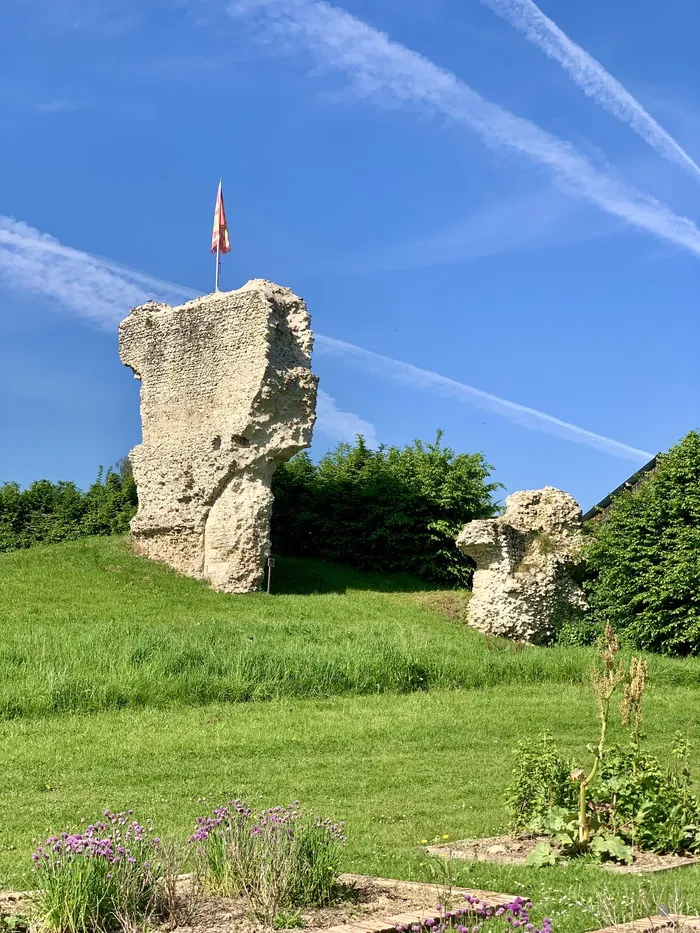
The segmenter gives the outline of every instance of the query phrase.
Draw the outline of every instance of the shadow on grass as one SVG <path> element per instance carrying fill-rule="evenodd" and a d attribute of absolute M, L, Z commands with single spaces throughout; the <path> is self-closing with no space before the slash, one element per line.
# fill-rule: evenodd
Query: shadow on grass
<path fill-rule="evenodd" d="M 304 595 L 337 593 L 342 594 L 352 590 L 362 590 L 388 593 L 427 592 L 435 589 L 435 587 L 409 574 L 383 573 L 359 570 L 345 565 L 304 558 L 277 557 L 272 574 L 272 584 L 271 591 L 273 595 Z"/>

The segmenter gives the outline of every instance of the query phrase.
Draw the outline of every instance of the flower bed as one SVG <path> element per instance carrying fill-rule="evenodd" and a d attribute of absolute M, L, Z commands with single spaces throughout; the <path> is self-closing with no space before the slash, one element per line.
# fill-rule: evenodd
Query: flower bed
<path fill-rule="evenodd" d="M 426 852 L 447 859 L 461 859 L 520 866 L 525 866 L 538 845 L 552 843 L 548 836 L 510 836 L 504 835 L 470 840 L 459 840 L 449 843 L 426 846 Z M 629 864 L 620 864 L 613 862 L 589 862 L 592 866 L 622 874 L 644 874 L 665 871 L 676 868 L 687 867 L 700 863 L 700 857 L 674 854 L 660 854 L 632 848 L 633 861 Z M 551 851 L 556 858 L 560 856 L 554 845 Z"/>
<path fill-rule="evenodd" d="M 331 906 L 301 909 L 294 919 L 308 933 L 394 933 L 398 930 L 441 930 L 441 920 L 453 920 L 455 925 L 449 928 L 457 930 L 459 919 L 478 908 L 468 903 L 467 896 L 482 908 L 489 906 L 495 911 L 518 900 L 514 896 L 455 888 L 448 892 L 433 885 L 345 874 L 338 876 L 345 896 Z M 218 897 L 208 895 L 202 904 L 195 921 L 182 929 L 184 933 L 229 933 L 233 928 L 239 933 L 264 933 L 269 927 L 252 917 L 242 899 Z M 472 920 L 469 926 L 470 933 L 476 921 Z M 445 918 L 446 911 L 454 916 Z"/>
<path fill-rule="evenodd" d="M 459 909 L 466 901 L 466 895 L 495 909 L 494 914 L 502 907 L 517 900 L 514 896 L 455 888 L 441 894 L 445 902 L 436 909 L 436 886 L 425 884 L 344 874 L 338 880 L 353 897 L 330 908 L 307 909 L 301 913 L 299 919 L 306 933 L 424 933 L 441 930 L 441 920 L 453 906 Z M 242 900 L 209 896 L 198 904 L 196 912 L 185 922 L 178 924 L 180 933 L 266 933 L 268 928 L 248 915 Z M 700 928 L 700 916 L 660 915 L 608 927 L 595 933 L 697 933 Z M 31 895 L 7 892 L 0 895 L 0 916 L 26 915 L 31 903 Z M 482 921 L 472 913 L 466 923 L 464 917 L 454 919 L 472 933 L 475 926 L 482 933 L 500 933 L 497 922 L 485 928 Z M 179 896 L 186 899 L 192 891 L 193 876 L 182 876 L 178 881 Z M 496 920 L 506 924 L 509 931 L 514 925 L 507 921 L 508 915 L 529 933 L 523 914 L 517 918 L 505 910 Z M 30 929 L 27 923 L 12 923 L 8 929 L 22 931 Z M 154 925 L 149 928 L 155 933 L 162 925 Z M 136 933 L 139 927 L 133 926 L 130 933 Z M 172 930 L 172 924 L 167 924 L 164 929 Z M 520 902 L 527 912 L 527 902 Z"/>
<path fill-rule="evenodd" d="M 81 821 L 79 829 L 51 835 L 38 845 L 32 857 L 37 889 L 26 895 L 0 897 L 0 933 L 33 929 L 56 933 L 128 933 L 177 927 L 190 933 L 253 933 L 302 927 L 313 933 L 340 930 L 344 933 L 447 931 L 465 931 L 468 917 L 469 933 L 479 933 L 485 925 L 490 933 L 525 927 L 532 933 L 552 933 L 548 919 L 538 931 L 529 920 L 530 902 L 508 895 L 340 874 L 340 848 L 345 840 L 343 824 L 306 812 L 297 804 L 256 811 L 237 798 L 200 817 L 188 842 L 161 841 L 150 821 L 138 822 L 131 811 L 116 813 L 107 810 L 98 822 Z"/>
<path fill-rule="evenodd" d="M 464 919 L 465 910 L 474 917 L 476 911 L 490 908 L 495 912 L 515 903 L 524 907 L 526 903 L 512 895 L 458 888 L 446 889 L 435 885 L 346 874 L 341 874 L 338 880 L 343 896 L 331 906 L 308 908 L 299 911 L 296 915 L 278 918 L 301 924 L 306 933 L 393 933 L 399 930 L 441 930 L 441 921 L 450 920 L 456 924 Z M 195 908 L 180 914 L 179 930 L 183 933 L 266 933 L 271 927 L 252 916 L 244 899 L 240 897 L 227 897 L 202 892 L 194 874 L 179 877 L 177 884 L 177 897 L 181 905 L 189 902 Z M 7 913 L 27 915 L 31 910 L 32 895 L 6 895 Z M 149 924 L 151 930 L 172 929 L 172 922 Z M 479 920 L 474 919 L 469 922 L 469 932 Z M 276 922 L 275 929 L 285 929 L 284 923 Z M 138 929 L 138 925 L 133 925 L 131 933 Z"/>

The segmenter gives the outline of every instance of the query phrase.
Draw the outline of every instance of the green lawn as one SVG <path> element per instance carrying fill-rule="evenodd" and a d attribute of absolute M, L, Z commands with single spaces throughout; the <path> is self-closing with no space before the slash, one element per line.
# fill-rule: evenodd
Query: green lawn
<path fill-rule="evenodd" d="M 206 586 L 132 555 L 124 538 L 94 538 L 0 555 L 0 719 L 53 715 L 64 712 L 264 700 L 286 697 L 317 698 L 348 694 L 405 693 L 426 689 L 481 688 L 491 685 L 547 683 L 585 684 L 591 652 L 580 649 L 520 649 L 508 643 L 484 638 L 418 600 L 431 592 L 414 578 L 365 573 L 309 561 L 279 560 L 275 578 L 275 595 L 231 596 L 210 591 Z M 651 658 L 652 675 L 657 683 L 700 687 L 700 659 L 678 662 Z"/>
<path fill-rule="evenodd" d="M 418 600 L 443 599 L 409 578 L 373 576 L 307 562 L 279 562 L 275 596 L 227 597 L 132 556 L 122 539 L 94 539 L 0 556 L 0 887 L 28 887 L 32 838 L 98 815 L 105 808 L 133 808 L 140 817 L 153 817 L 164 835 L 188 836 L 203 795 L 217 802 L 230 793 L 271 804 L 298 800 L 347 824 L 346 870 L 424 880 L 430 870 L 416 843 L 446 833 L 455 838 L 495 833 L 504 827 L 503 798 L 518 741 L 549 729 L 568 752 L 580 758 L 595 734 L 595 711 L 585 683 L 590 651 L 517 648 L 478 635 Z M 556 933 L 578 933 L 612 921 L 643 915 L 658 904 L 700 913 L 700 869 L 684 869 L 645 879 L 613 876 L 582 864 L 539 870 L 456 863 L 456 883 L 535 897 L 540 915 L 553 914 Z M 646 725 L 650 747 L 663 753 L 675 729 L 688 727 L 698 746 L 700 662 L 653 659 Z"/>
<path fill-rule="evenodd" d="M 349 840 L 344 862 L 347 870 L 407 878 L 426 878 L 416 843 L 446 833 L 455 838 L 493 833 L 503 827 L 502 794 L 509 777 L 516 741 L 549 727 L 568 750 L 581 755 L 595 728 L 593 708 L 585 688 L 545 686 L 442 692 L 211 706 L 189 709 L 121 711 L 1 723 L 2 773 L 0 780 L 0 879 L 6 887 L 32 883 L 26 875 L 32 838 L 49 827 L 59 829 L 99 814 L 103 808 L 134 808 L 140 816 L 153 816 L 161 832 L 186 837 L 203 806 L 196 799 L 204 794 L 219 802 L 227 794 L 243 795 L 253 802 L 260 793 L 266 805 L 298 799 L 322 813 L 346 820 Z M 612 877 L 596 868 L 583 866 L 534 870 L 456 863 L 458 883 L 533 896 L 545 911 L 553 913 L 560 931 L 592 930 L 607 913 L 603 891 L 614 893 L 623 917 L 633 909 L 625 902 L 648 890 L 649 903 L 676 904 L 696 911 L 700 905 L 700 869 L 683 869 L 640 882 L 634 877 Z M 670 732 L 688 713 L 697 715 L 699 704 L 695 691 L 669 688 L 649 699 L 649 744 L 661 750 Z"/>

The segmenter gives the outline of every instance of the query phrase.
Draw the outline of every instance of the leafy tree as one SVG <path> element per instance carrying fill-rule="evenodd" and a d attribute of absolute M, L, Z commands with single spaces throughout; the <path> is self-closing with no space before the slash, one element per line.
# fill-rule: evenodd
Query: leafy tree
<path fill-rule="evenodd" d="M 587 585 L 591 601 L 598 618 L 608 620 L 626 645 L 668 654 L 700 654 L 700 434 L 693 431 L 666 454 L 661 455 L 657 472 L 648 475 L 639 486 L 623 493 L 615 499 L 605 520 L 593 524 L 593 538 L 588 555 L 589 571 L 593 576 Z"/>
<path fill-rule="evenodd" d="M 456 549 L 455 537 L 467 520 L 492 516 L 496 510 L 492 496 L 500 484 L 487 482 L 491 469 L 481 454 L 458 454 L 442 444 L 442 432 L 438 432 L 435 443 L 427 444 L 417 440 L 403 448 L 382 446 L 373 452 L 360 436 L 353 445 L 343 443 L 323 457 L 315 466 L 305 452 L 280 467 L 274 477 L 273 544 L 282 553 L 313 556 L 351 564 L 364 569 L 410 572 L 446 585 L 467 585 L 471 577 L 473 563 Z"/>

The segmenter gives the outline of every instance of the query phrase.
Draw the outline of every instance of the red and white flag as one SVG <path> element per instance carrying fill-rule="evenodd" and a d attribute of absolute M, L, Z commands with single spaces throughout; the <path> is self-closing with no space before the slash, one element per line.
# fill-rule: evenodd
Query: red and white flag
<path fill-rule="evenodd" d="M 216 254 L 217 250 L 220 254 L 228 253 L 231 249 L 226 219 L 222 188 L 222 181 L 220 180 L 217 193 L 214 216 L 211 252 Z"/>

